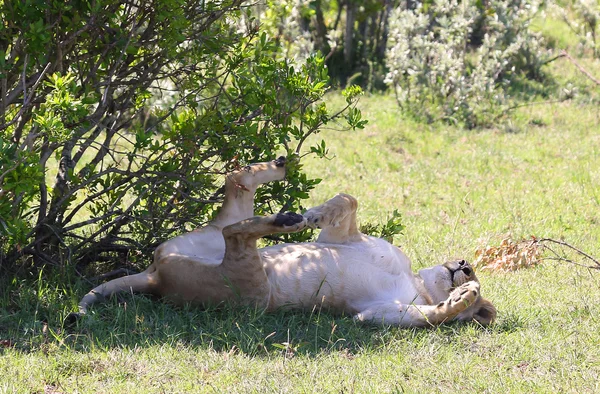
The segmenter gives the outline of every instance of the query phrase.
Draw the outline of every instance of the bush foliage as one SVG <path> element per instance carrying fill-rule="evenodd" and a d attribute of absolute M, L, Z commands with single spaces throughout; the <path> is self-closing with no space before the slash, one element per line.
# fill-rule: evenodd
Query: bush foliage
<path fill-rule="evenodd" d="M 540 36 L 529 29 L 531 21 L 538 11 L 541 2 L 537 0 L 496 0 L 469 2 L 453 0 L 435 0 L 416 4 L 415 8 L 397 8 L 392 13 L 390 21 L 390 47 L 387 53 L 387 64 L 389 71 L 386 81 L 395 91 L 398 103 L 405 111 L 429 122 L 441 120 L 464 124 L 468 127 L 488 124 L 511 103 L 507 87 L 520 78 L 541 78 L 545 52 L 542 48 Z"/>
<path fill-rule="evenodd" d="M 221 198 L 222 175 L 241 164 L 272 159 L 281 154 L 298 155 L 305 138 L 337 118 L 345 119 L 350 127 L 363 127 L 359 112 L 353 107 L 361 89 L 349 87 L 346 107 L 332 112 L 322 100 L 329 84 L 323 58 L 311 56 L 300 66 L 291 64 L 249 15 L 239 0 L 216 2 L 177 0 L 129 1 L 113 0 L 29 1 L 9 0 L 0 3 L 1 83 L 0 124 L 0 264 L 5 268 L 52 265 L 70 265 L 82 270 L 92 262 L 130 263 L 152 251 L 161 241 L 208 221 Z M 289 172 L 286 182 L 265 186 L 258 197 L 259 212 L 274 210 L 283 205 L 294 210 L 318 180 L 308 179 L 298 165 Z M 326 151 L 324 142 L 308 151 L 323 157 Z M 240 29 L 242 19 L 247 28 Z"/>
<path fill-rule="evenodd" d="M 600 3 L 596 0 L 574 0 L 570 2 L 565 2 L 562 6 L 558 3 L 551 3 L 553 9 L 568 26 L 572 32 L 576 34 L 579 40 L 579 48 L 581 52 L 590 51 L 595 58 L 600 58 Z"/>

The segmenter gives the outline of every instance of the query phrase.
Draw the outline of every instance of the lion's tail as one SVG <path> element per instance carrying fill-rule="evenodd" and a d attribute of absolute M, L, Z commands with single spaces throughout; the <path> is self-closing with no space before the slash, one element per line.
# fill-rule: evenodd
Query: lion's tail
<path fill-rule="evenodd" d="M 100 285 L 93 289 L 83 297 L 79 304 L 79 314 L 85 314 L 90 306 L 98 302 L 101 302 L 116 293 L 124 291 L 132 292 L 151 293 L 153 292 L 155 282 L 153 272 L 151 274 L 148 270 L 141 273 L 115 279 Z"/>

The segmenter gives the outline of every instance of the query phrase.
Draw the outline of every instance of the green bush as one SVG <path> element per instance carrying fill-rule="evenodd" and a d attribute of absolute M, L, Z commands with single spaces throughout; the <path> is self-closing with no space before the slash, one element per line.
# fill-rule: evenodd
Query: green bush
<path fill-rule="evenodd" d="M 326 150 L 324 142 L 312 148 L 300 149 L 307 136 L 318 132 L 325 123 L 344 116 L 350 127 L 363 127 L 359 112 L 353 108 L 361 89 L 349 88 L 347 106 L 331 113 L 322 99 L 329 82 L 323 58 L 311 55 L 302 66 L 294 66 L 280 55 L 279 49 L 243 10 L 241 0 L 218 2 L 175 0 L 131 1 L 109 0 L 83 1 L 7 1 L 0 3 L 0 48 L 5 48 L 1 63 L 0 135 L 0 261 L 4 268 L 68 264 L 82 270 L 91 263 L 133 263 L 148 255 L 161 241 L 209 221 L 220 201 L 223 174 L 244 163 L 271 159 L 283 153 L 292 156 L 307 152 L 324 157 Z M 265 186 L 257 197 L 259 213 L 278 209 L 282 205 L 294 210 L 318 180 L 307 178 L 298 165 L 288 175 L 288 181 Z M 238 29 L 241 16 L 246 18 L 248 29 Z"/>

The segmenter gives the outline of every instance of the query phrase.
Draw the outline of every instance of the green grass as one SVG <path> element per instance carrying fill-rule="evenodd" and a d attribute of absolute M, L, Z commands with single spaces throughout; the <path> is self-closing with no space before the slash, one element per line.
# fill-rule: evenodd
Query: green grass
<path fill-rule="evenodd" d="M 321 311 L 271 314 L 228 308 L 217 310 L 178 309 L 142 296 L 125 297 L 125 302 L 96 307 L 74 330 L 61 327 L 61 320 L 90 286 L 79 282 L 72 286 L 52 285 L 64 279 L 31 281 L 10 285 L 19 292 L 4 292 L 1 304 L 0 339 L 10 339 L 15 346 L 0 350 L 0 392 L 40 392 L 52 389 L 65 392 L 252 392 L 404 392 L 597 392 L 600 370 L 599 330 L 600 274 L 567 264 L 548 261 L 536 268 L 508 274 L 480 273 L 484 293 L 499 309 L 498 322 L 487 330 L 471 324 L 454 324 L 426 331 L 356 325 L 350 318 L 331 315 Z M 357 196 L 360 221 L 382 222 L 393 209 L 401 210 L 407 230 L 395 240 L 412 258 L 416 269 L 456 257 L 472 258 L 477 247 L 496 243 L 508 233 L 517 238 L 530 236 L 562 238 L 595 256 L 600 256 L 600 147 L 600 128 L 597 108 L 575 102 L 524 108 L 516 115 L 509 132 L 503 127 L 496 130 L 466 131 L 440 125 L 433 128 L 403 120 L 390 97 L 372 96 L 362 100 L 362 109 L 371 123 L 363 132 L 326 131 L 318 137 L 327 139 L 333 160 L 305 162 L 309 175 L 324 178 L 311 197 L 315 205 L 341 190 Z"/>
<path fill-rule="evenodd" d="M 42 277 L 9 284 L 0 293 L 0 339 L 12 343 L 0 342 L 0 393 L 61 392 L 97 393 L 150 392 L 494 392 L 600 393 L 600 273 L 563 262 L 546 261 L 538 267 L 507 274 L 480 272 L 483 292 L 498 307 L 498 322 L 487 329 L 471 324 L 452 324 L 433 329 L 419 330 L 356 325 L 351 318 L 315 311 L 264 314 L 261 310 L 175 308 L 143 296 L 126 296 L 97 307 L 74 328 L 63 328 L 61 321 L 92 285 L 71 280 L 69 275 Z M 549 68 L 559 84 L 574 82 L 584 92 L 580 98 L 557 104 L 536 105 L 520 108 L 509 122 L 494 129 L 467 131 L 447 126 L 428 126 L 403 119 L 392 97 L 368 96 L 361 101 L 363 116 L 371 121 L 365 130 L 354 132 L 325 131 L 312 140 L 326 139 L 333 160 L 305 160 L 308 175 L 324 179 L 312 194 L 310 204 L 318 204 L 340 191 L 358 197 L 360 222 L 383 222 L 395 208 L 402 212 L 406 231 L 394 240 L 412 258 L 415 270 L 461 256 L 472 261 L 476 248 L 497 243 L 508 234 L 517 239 L 532 236 L 562 239 L 599 258 L 600 252 L 600 118 L 598 91 L 568 63 L 553 63 Z M 599 62 L 583 59 L 590 72 L 600 76 Z M 342 97 L 331 95 L 330 102 L 341 103 Z"/>

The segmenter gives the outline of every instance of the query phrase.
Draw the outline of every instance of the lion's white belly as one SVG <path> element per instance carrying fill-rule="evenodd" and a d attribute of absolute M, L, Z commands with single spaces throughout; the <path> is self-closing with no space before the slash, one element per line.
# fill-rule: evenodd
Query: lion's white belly
<path fill-rule="evenodd" d="M 214 266 L 221 264 L 224 256 L 225 244 L 221 229 L 212 227 L 205 227 L 205 228 L 180 235 L 161 244 L 154 254 L 159 255 L 161 258 L 173 256 L 184 256 L 190 260 L 195 260 L 200 264 Z"/>
<path fill-rule="evenodd" d="M 355 313 L 374 303 L 381 302 L 396 302 L 407 304 L 414 302 L 421 303 L 425 301 L 419 297 L 414 275 L 411 270 L 409 259 L 397 248 L 380 239 L 369 237 L 365 241 L 343 244 L 308 243 L 280 245 L 262 249 L 261 253 L 271 288 L 271 308 L 286 305 L 306 307 L 320 305 L 340 311 Z"/>

